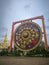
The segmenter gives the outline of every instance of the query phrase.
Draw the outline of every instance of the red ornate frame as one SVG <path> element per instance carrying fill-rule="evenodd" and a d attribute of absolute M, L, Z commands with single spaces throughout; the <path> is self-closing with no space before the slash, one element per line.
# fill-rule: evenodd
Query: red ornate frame
<path fill-rule="evenodd" d="M 42 24 L 44 36 L 44 44 L 46 51 L 48 51 L 48 47 L 46 34 L 46 30 L 44 22 L 44 17 L 42 16 L 39 16 L 35 17 L 24 20 L 17 21 L 12 23 L 12 29 L 10 42 L 10 53 L 12 50 L 12 45 L 14 33 L 14 26 L 19 23 L 25 22 L 31 20 L 41 19 L 42 20 Z"/>

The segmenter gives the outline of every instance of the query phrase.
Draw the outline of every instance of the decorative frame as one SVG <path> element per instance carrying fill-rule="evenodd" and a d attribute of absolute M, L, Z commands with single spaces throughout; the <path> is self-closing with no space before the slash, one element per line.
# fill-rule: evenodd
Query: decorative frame
<path fill-rule="evenodd" d="M 21 23 L 24 22 L 31 20 L 41 19 L 42 23 L 43 30 L 44 36 L 44 44 L 46 51 L 48 51 L 48 47 L 46 34 L 46 30 L 44 21 L 44 17 L 42 16 L 39 16 L 31 18 L 25 20 L 17 21 L 13 22 L 12 25 L 12 29 L 10 42 L 10 52 L 12 52 L 12 45 L 14 34 L 14 28 L 15 24 Z"/>

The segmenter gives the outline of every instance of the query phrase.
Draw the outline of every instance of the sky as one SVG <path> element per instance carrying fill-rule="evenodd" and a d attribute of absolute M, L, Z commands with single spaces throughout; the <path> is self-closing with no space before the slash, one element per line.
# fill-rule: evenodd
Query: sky
<path fill-rule="evenodd" d="M 48 44 L 49 46 L 49 0 L 0 0 L 0 40 L 4 38 L 4 37 L 7 32 L 8 38 L 9 41 L 10 39 L 12 26 L 12 22 L 26 19 L 31 18 L 38 16 L 39 16 L 43 15 L 44 17 L 44 18 L 46 29 L 47 38 Z M 39 25 L 41 24 L 40 22 Z M 40 20 L 39 19 L 39 21 L 40 21 Z"/>

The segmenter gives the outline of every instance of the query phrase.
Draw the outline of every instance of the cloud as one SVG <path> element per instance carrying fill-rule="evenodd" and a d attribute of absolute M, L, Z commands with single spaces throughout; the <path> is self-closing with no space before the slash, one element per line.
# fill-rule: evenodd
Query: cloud
<path fill-rule="evenodd" d="M 0 33 L 2 31 L 6 32 L 7 30 L 7 28 L 5 27 L 0 27 L 0 31 L 1 29 Z"/>
<path fill-rule="evenodd" d="M 24 8 L 27 9 L 31 7 L 30 5 L 25 5 Z"/>
<path fill-rule="evenodd" d="M 0 27 L 0 38 L 3 38 L 7 32 L 7 28 L 3 27 Z"/>

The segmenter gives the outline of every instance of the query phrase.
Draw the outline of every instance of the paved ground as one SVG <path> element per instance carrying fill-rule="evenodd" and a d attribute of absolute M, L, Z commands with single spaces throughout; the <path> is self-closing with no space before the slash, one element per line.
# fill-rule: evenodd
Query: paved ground
<path fill-rule="evenodd" d="M 0 56 L 0 65 L 49 65 L 49 58 L 36 57 L 12 57 L 4 56 Z"/>

